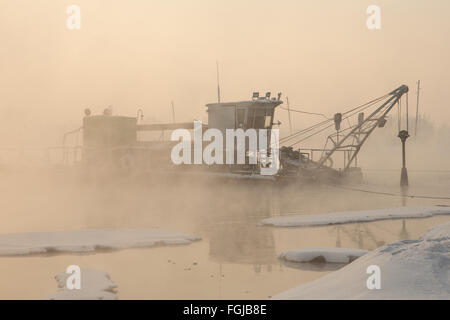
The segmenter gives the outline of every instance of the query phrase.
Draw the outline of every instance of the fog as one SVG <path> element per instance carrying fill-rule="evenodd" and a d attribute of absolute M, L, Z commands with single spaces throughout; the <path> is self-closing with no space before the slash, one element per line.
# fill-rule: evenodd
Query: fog
<path fill-rule="evenodd" d="M 440 123 L 446 123 L 450 117 L 448 105 L 450 76 L 449 46 L 450 23 L 447 18 L 450 5 L 446 0 L 435 0 L 432 5 L 423 0 L 411 0 L 407 4 L 379 0 L 382 23 L 380 30 L 368 30 L 366 25 L 368 1 L 271 1 L 136 1 L 115 1 L 80 0 L 75 3 L 81 7 L 81 30 L 69 30 L 66 26 L 66 8 L 73 2 L 48 0 L 41 1 L 23 0 L 14 1 L 2 0 L 0 4 L 0 38 L 2 42 L 0 53 L 0 97 L 1 141 L 6 144 L 36 145 L 59 144 L 62 132 L 76 128 L 80 124 L 83 109 L 87 107 L 98 113 L 111 104 L 117 114 L 135 115 L 138 108 L 143 108 L 146 116 L 164 122 L 171 121 L 170 101 L 174 101 L 178 121 L 206 120 L 205 104 L 216 101 L 216 61 L 219 61 L 222 101 L 246 100 L 255 91 L 281 92 L 290 98 L 291 106 L 329 115 L 382 95 L 403 84 L 408 84 L 414 97 L 416 80 L 422 80 L 421 111 Z M 294 118 L 294 128 L 299 129 L 318 120 L 310 116 L 299 116 Z M 287 131 L 287 116 L 284 112 L 279 118 Z"/>
<path fill-rule="evenodd" d="M 115 270 L 126 297 L 138 298 L 161 297 L 241 297 L 266 298 L 268 294 L 290 288 L 294 276 L 299 283 L 309 281 L 322 275 L 310 271 L 298 274 L 288 269 L 274 290 L 266 284 L 276 282 L 274 274 L 260 283 L 257 278 L 248 281 L 253 294 L 245 297 L 239 278 L 253 273 L 241 265 L 276 265 L 276 252 L 294 245 L 335 245 L 335 228 L 309 229 L 300 234 L 257 227 L 258 221 L 272 215 L 391 207 L 403 204 L 400 198 L 358 194 L 320 185 L 308 186 L 291 185 L 280 187 L 247 183 L 214 183 L 201 179 L 186 181 L 178 178 L 114 177 L 89 182 L 81 168 L 45 167 L 47 147 L 61 146 L 63 134 L 82 126 L 83 109 L 90 108 L 96 115 L 111 105 L 115 114 L 134 116 L 140 107 L 147 122 L 172 122 L 170 102 L 174 101 L 177 121 L 207 120 L 206 103 L 217 101 L 216 60 L 219 64 L 222 101 L 249 100 L 253 91 L 283 93 L 282 100 L 288 95 L 291 107 L 331 116 L 388 93 L 402 84 L 409 85 L 410 123 L 414 123 L 417 79 L 422 83 L 419 130 L 407 142 L 407 165 L 410 170 L 410 193 L 445 196 L 450 192 L 449 157 L 450 41 L 449 0 L 411 0 L 407 2 L 379 0 L 382 13 L 382 30 L 368 30 L 366 9 L 372 1 L 229 0 L 225 1 L 198 0 L 194 1 L 85 0 L 67 1 L 0 0 L 0 183 L 1 233 L 107 228 L 160 228 L 202 235 L 204 242 L 187 253 L 176 248 L 186 261 L 193 254 L 206 265 L 203 278 L 197 274 L 180 289 L 172 282 L 159 297 L 156 291 L 147 292 L 126 276 L 127 264 L 113 255 L 79 258 L 83 263 Z M 401 148 L 394 111 L 385 128 L 376 130 L 361 152 L 359 164 L 364 169 L 365 183 L 381 191 L 399 192 Z M 70 257 L 59 260 L 30 260 L 37 270 L 34 279 L 42 292 L 51 293 L 52 280 L 37 280 L 37 274 L 63 271 Z M 0 298 L 23 297 L 24 284 L 14 288 L 21 275 L 15 269 L 24 262 L 19 259 L 5 260 L 4 268 L 13 274 Z M 219 285 L 220 274 L 209 284 L 211 269 L 228 262 L 233 280 L 216 295 L 207 295 Z M 75 3 L 81 7 L 81 30 L 67 30 L 66 7 Z M 129 254 L 142 275 L 155 260 L 143 250 Z M 323 120 L 321 116 L 292 114 L 294 131 Z M 399 240 L 398 224 L 380 223 L 380 227 L 395 231 L 374 233 L 385 242 Z M 419 236 L 430 226 L 445 219 L 411 222 L 410 237 Z M 173 273 L 178 280 L 183 271 L 172 271 L 158 265 L 159 273 L 151 274 L 153 281 L 171 280 Z M 281 136 L 289 134 L 288 113 L 278 107 L 274 122 L 281 121 Z M 446 201 L 411 199 L 409 205 L 450 204 Z M 35 289 L 25 297 L 36 298 L 46 295 Z M 368 240 L 360 247 L 374 249 L 377 241 Z M 154 256 L 167 260 L 167 252 L 157 249 Z M 203 289 L 192 289 L 199 280 L 204 284 Z M 349 237 L 346 245 L 358 245 Z"/>
<path fill-rule="evenodd" d="M 222 101 L 247 100 L 253 91 L 283 92 L 282 98 L 289 96 L 291 107 L 330 116 L 385 94 L 403 84 L 409 85 L 411 137 L 407 142 L 407 165 L 410 170 L 449 170 L 449 97 L 450 45 L 448 41 L 450 26 L 447 13 L 450 8 L 448 1 L 435 1 L 432 7 L 427 1 L 411 0 L 407 5 L 389 1 L 379 1 L 382 12 L 382 26 L 380 30 L 368 30 L 366 25 L 368 1 L 283 1 L 276 3 L 269 1 L 130 1 L 76 1 L 81 9 L 81 30 L 69 30 L 66 26 L 68 1 L 0 1 L 0 144 L 3 169 L 11 165 L 43 164 L 46 159 L 46 147 L 61 146 L 63 134 L 80 127 L 84 108 L 90 108 L 96 115 L 111 105 L 115 114 L 135 116 L 137 109 L 142 108 L 147 122 L 171 122 L 170 102 L 174 100 L 177 121 L 207 120 L 205 104 L 217 100 L 216 61 L 219 61 Z M 386 128 L 376 130 L 361 151 L 359 164 L 365 169 L 384 170 L 394 186 L 401 164 L 400 141 L 397 137 L 396 114 L 392 111 Z M 322 120 L 320 116 L 292 113 L 294 132 Z M 415 138 L 413 133 L 416 87 L 419 78 L 422 82 L 419 135 Z M 281 136 L 288 135 L 288 114 L 278 107 L 274 121 L 281 121 Z M 323 147 L 324 136 L 318 138 L 316 147 Z M 15 181 L 21 189 L 20 179 L 16 176 Z M 435 180 L 429 174 L 422 179 Z"/>

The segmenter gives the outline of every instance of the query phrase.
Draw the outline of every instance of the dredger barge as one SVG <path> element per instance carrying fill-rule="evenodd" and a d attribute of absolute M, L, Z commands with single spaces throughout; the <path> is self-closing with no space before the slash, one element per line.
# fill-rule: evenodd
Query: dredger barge
<path fill-rule="evenodd" d="M 269 92 L 261 97 L 258 92 L 253 93 L 252 99 L 238 102 L 220 102 L 207 104 L 208 124 L 202 124 L 197 122 L 167 123 L 144 123 L 141 108 L 134 117 L 114 115 L 110 109 L 105 109 L 101 115 L 94 115 L 86 108 L 82 127 L 64 135 L 63 144 L 63 163 L 68 164 L 76 164 L 86 169 L 87 172 L 115 172 L 123 174 L 156 174 L 161 175 L 222 177 L 228 179 L 247 179 L 307 181 L 360 179 L 362 175 L 358 163 L 358 154 L 374 129 L 384 127 L 389 113 L 396 105 L 401 106 L 402 97 L 408 93 L 408 87 L 403 85 L 388 94 L 341 113 L 337 113 L 332 117 L 281 138 L 273 134 L 280 124 L 273 121 L 277 107 L 292 112 L 290 108 L 282 107 L 281 92 L 274 98 Z M 217 148 L 210 154 L 217 160 L 211 164 L 202 160 L 202 154 L 196 154 L 195 137 L 199 137 L 202 153 L 218 136 L 227 137 L 227 130 L 243 133 L 244 145 L 238 143 L 239 137 L 235 136 L 230 149 L 230 142 L 215 142 Z M 325 147 L 312 149 L 302 148 L 302 144 L 307 140 L 320 134 L 325 136 Z M 258 146 L 263 145 L 264 157 L 261 153 L 261 148 L 255 151 L 250 145 L 250 131 L 255 132 Z M 82 145 L 69 146 L 70 136 L 82 132 Z M 173 160 L 174 148 L 183 149 L 183 162 Z M 181 139 L 175 133 L 181 131 L 195 138 L 190 141 Z M 239 159 L 239 152 L 244 155 L 244 161 L 231 163 L 225 160 Z M 210 135 L 206 138 L 203 132 L 214 129 L 214 140 Z M 270 174 L 263 174 L 266 167 L 277 168 Z M 267 138 L 262 144 L 260 132 L 264 130 Z M 223 156 L 215 154 L 219 149 L 224 151 Z M 336 160 L 339 154 L 339 165 Z"/>

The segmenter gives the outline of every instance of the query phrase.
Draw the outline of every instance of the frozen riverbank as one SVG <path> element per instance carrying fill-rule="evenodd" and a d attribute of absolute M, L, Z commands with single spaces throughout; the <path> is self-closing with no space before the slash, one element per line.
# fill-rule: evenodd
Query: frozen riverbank
<path fill-rule="evenodd" d="M 273 299 L 450 299 L 450 222 L 434 227 L 417 240 L 405 240 L 386 245 L 365 255 L 348 265 L 319 279 L 276 295 Z M 367 268 L 373 265 L 379 266 L 381 273 L 381 289 L 368 289 L 366 283 L 370 275 L 367 272 Z"/>

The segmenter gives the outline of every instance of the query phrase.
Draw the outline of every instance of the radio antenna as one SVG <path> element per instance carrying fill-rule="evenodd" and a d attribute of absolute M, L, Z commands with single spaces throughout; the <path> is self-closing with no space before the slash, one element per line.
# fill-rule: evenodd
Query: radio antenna
<path fill-rule="evenodd" d="M 287 102 L 287 106 L 288 114 L 289 122 L 290 134 L 292 134 L 292 129 L 291 116 L 289 99 L 290 98 L 286 97 Z"/>
<path fill-rule="evenodd" d="M 172 115 L 172 120 L 174 124 L 175 122 L 175 109 L 173 100 L 171 101 Z"/>
<path fill-rule="evenodd" d="M 419 103 L 420 89 L 420 80 L 418 80 L 417 85 L 417 93 L 416 110 L 415 128 L 415 138 L 417 135 L 418 127 L 419 121 L 418 123 L 419 117 Z"/>
<path fill-rule="evenodd" d="M 218 103 L 222 102 L 221 101 L 220 89 L 219 72 L 219 65 L 218 61 L 216 61 L 216 65 L 217 81 L 217 87 Z"/>

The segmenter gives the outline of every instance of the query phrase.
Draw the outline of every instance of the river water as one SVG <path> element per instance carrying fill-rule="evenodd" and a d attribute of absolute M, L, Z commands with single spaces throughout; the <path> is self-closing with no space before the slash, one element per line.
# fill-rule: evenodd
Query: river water
<path fill-rule="evenodd" d="M 202 240 L 189 245 L 119 250 L 87 254 L 68 254 L 16 257 L 0 257 L 0 299 L 43 299 L 57 290 L 55 274 L 62 272 L 70 265 L 105 270 L 118 286 L 118 299 L 265 299 L 275 294 L 321 277 L 339 267 L 334 265 L 300 264 L 284 264 L 276 258 L 282 250 L 315 247 L 345 247 L 372 250 L 384 244 L 402 239 L 416 239 L 434 225 L 450 221 L 450 215 L 421 219 L 394 220 L 309 228 L 278 228 L 259 226 L 258 221 L 271 216 L 298 214 L 315 214 L 327 212 L 386 208 L 404 205 L 450 205 L 450 200 L 408 199 L 405 204 L 402 198 L 344 190 L 325 185 L 293 185 L 285 187 L 264 184 L 189 180 L 169 181 L 162 179 L 127 179 L 88 183 L 79 180 L 76 171 L 67 173 L 65 169 L 47 171 L 18 168 L 14 170 L 1 171 L 0 192 L 0 233 L 12 233 L 88 229 L 141 229 L 156 228 L 201 236 Z M 450 195 L 450 177 L 448 173 L 436 173 L 410 172 L 410 193 L 446 196 Z M 366 188 L 398 193 L 398 172 L 365 172 Z"/>

